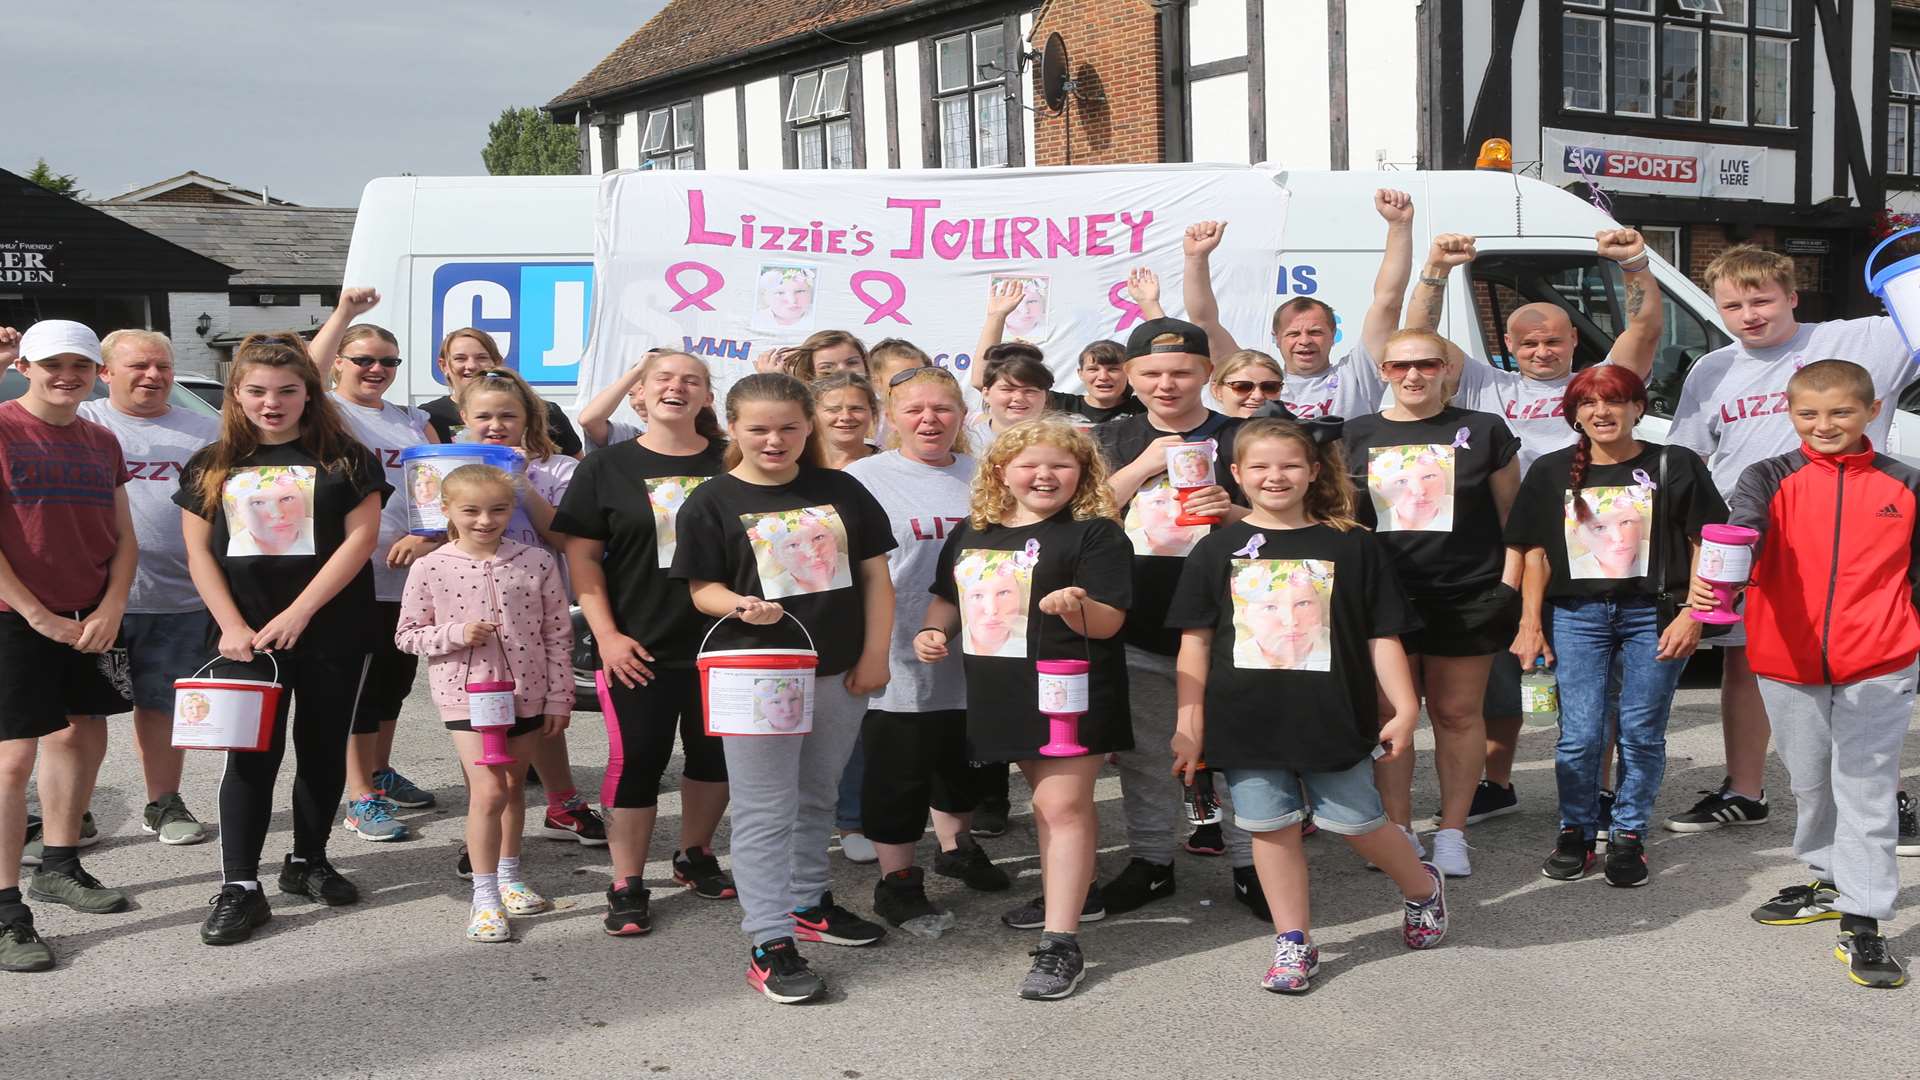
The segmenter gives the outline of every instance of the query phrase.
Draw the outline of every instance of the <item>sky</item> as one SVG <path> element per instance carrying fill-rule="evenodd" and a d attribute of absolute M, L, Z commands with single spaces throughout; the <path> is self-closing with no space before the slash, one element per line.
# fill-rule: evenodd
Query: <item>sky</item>
<path fill-rule="evenodd" d="M 6 120 L 0 124 L 0 168 L 23 174 L 42 156 L 57 173 L 72 174 L 90 199 L 110 197 L 190 170 L 312 206 L 356 206 L 364 183 L 378 176 L 485 174 L 480 155 L 489 125 L 505 107 L 543 105 L 584 75 L 663 5 L 664 0 L 398 0 L 356 7 L 231 0 L 68 0 L 6 5 Z"/>

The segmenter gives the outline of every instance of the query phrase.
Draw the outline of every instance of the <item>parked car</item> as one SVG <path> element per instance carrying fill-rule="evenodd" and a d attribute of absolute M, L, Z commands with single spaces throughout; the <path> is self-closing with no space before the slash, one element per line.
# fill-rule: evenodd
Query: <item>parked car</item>
<path fill-rule="evenodd" d="M 169 397 L 169 403 L 173 406 L 215 417 L 219 416 L 219 407 L 211 404 L 183 385 L 184 378 L 178 378 Z M 10 367 L 0 375 L 0 402 L 12 400 L 24 394 L 27 386 L 26 377 Z M 91 397 L 95 399 L 105 399 L 108 395 L 107 386 L 104 380 L 96 381 Z"/>
<path fill-rule="evenodd" d="M 176 387 L 183 387 L 210 405 L 216 412 L 221 409 L 224 398 L 224 386 L 220 379 L 195 373 L 177 373 L 176 378 Z"/>

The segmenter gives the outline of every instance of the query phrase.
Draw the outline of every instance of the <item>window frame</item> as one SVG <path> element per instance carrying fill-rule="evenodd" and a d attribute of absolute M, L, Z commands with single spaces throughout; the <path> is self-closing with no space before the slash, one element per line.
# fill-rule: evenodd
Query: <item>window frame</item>
<path fill-rule="evenodd" d="M 1751 35 L 1741 31 L 1710 29 L 1707 34 L 1705 48 L 1705 70 L 1703 102 L 1703 115 L 1709 124 L 1726 127 L 1749 127 L 1750 105 L 1752 95 L 1752 74 L 1750 58 Z M 1719 119 L 1712 114 L 1719 103 L 1715 88 L 1714 45 L 1716 41 L 1731 39 L 1737 47 L 1740 78 L 1739 114 L 1737 119 Z"/>
<path fill-rule="evenodd" d="M 670 101 L 635 111 L 639 133 L 639 167 L 643 169 L 665 170 L 698 169 L 704 167 L 702 148 L 704 130 L 701 103 L 697 97 Z M 691 130 L 686 145 L 680 144 L 680 112 L 684 109 L 689 114 Z M 656 117 L 662 124 L 662 143 L 656 146 L 650 137 Z"/>
<path fill-rule="evenodd" d="M 924 38 L 922 90 L 932 125 L 927 134 L 927 144 L 933 151 L 928 167 L 948 169 L 1009 168 L 1016 163 L 1015 141 L 1024 137 L 1018 121 L 1017 99 L 1019 88 L 1007 66 L 1010 37 L 1008 23 L 1005 19 L 959 27 Z M 946 135 L 945 116 L 947 103 L 964 99 L 968 136 L 967 161 L 950 163 Z M 993 160 L 982 163 L 981 108 L 984 99 L 997 96 L 1000 102 L 999 140 Z M 957 41 L 964 45 L 967 80 L 964 84 L 948 84 L 941 66 L 942 46 Z M 978 51 L 979 35 L 992 31 L 1000 35 L 999 53 L 983 63 Z M 989 63 L 999 74 L 997 78 L 980 79 L 981 69 Z"/>
<path fill-rule="evenodd" d="M 1908 176 L 1913 174 L 1912 165 L 1913 152 L 1911 118 L 1911 107 L 1903 100 L 1894 100 L 1889 102 L 1887 119 L 1888 125 L 1885 133 L 1887 148 L 1883 163 L 1886 173 L 1891 176 Z M 1893 158 L 1893 123 L 1897 116 L 1902 124 L 1901 138 L 1903 143 L 1901 167 L 1896 169 Z"/>
<path fill-rule="evenodd" d="M 1811 47 L 1798 23 L 1803 13 L 1789 0 L 1685 0 L 1698 11 L 1683 11 L 1682 0 L 1562 0 L 1551 8 L 1562 22 L 1559 27 L 1542 26 L 1543 34 L 1558 34 L 1558 86 L 1543 86 L 1542 108 L 1563 114 L 1568 120 L 1601 115 L 1627 121 L 1651 121 L 1656 127 L 1747 131 L 1756 134 L 1796 131 L 1804 123 L 1797 109 L 1795 67 L 1806 59 L 1795 50 Z M 1571 103 L 1575 92 L 1572 53 L 1567 51 L 1568 20 L 1597 21 L 1602 63 L 1600 107 Z M 1666 79 L 1676 60 L 1694 72 L 1690 98 L 1670 99 L 1670 90 L 1684 84 Z M 1635 49 L 1648 37 L 1648 78 L 1640 80 L 1631 63 L 1622 62 L 1622 49 Z M 1738 78 L 1716 80 L 1715 56 L 1730 59 Z M 1628 95 L 1636 96 L 1646 86 L 1649 110 L 1620 107 Z M 1692 112 L 1673 111 L 1674 104 L 1691 102 Z M 1778 5 L 1772 16 L 1762 14 L 1762 3 Z M 1591 100 L 1591 88 L 1581 88 L 1578 95 Z M 1776 107 L 1761 115 L 1762 102 Z M 1920 73 L 1920 51 L 1916 51 L 1916 71 Z"/>
<path fill-rule="evenodd" d="M 855 57 L 839 57 L 785 74 L 782 79 L 783 106 L 781 116 L 788 168 L 800 169 L 845 170 L 860 168 L 863 160 L 860 124 L 856 123 L 858 83 Z M 834 73 L 841 76 L 836 107 L 822 109 L 831 77 Z M 844 164 L 835 165 L 835 142 L 839 132 L 844 132 L 847 141 Z M 801 86 L 806 86 L 812 101 L 806 113 L 796 116 L 796 110 L 801 105 Z M 818 164 L 807 164 L 812 152 L 818 154 Z"/>
<path fill-rule="evenodd" d="M 1619 32 L 1624 26 L 1645 32 L 1646 66 L 1644 99 L 1646 103 L 1645 111 L 1629 111 L 1616 106 L 1609 110 L 1611 115 L 1647 119 L 1657 117 L 1658 100 L 1657 95 L 1657 24 L 1645 20 L 1622 18 L 1614 20 L 1611 27 L 1613 34 L 1608 53 L 1612 68 L 1612 76 L 1607 85 L 1610 106 L 1619 100 L 1618 88 L 1614 80 L 1618 80 L 1621 66 L 1617 61 L 1617 51 L 1621 40 Z"/>
<path fill-rule="evenodd" d="M 1604 16 L 1570 12 L 1563 16 L 1561 35 L 1561 71 L 1562 109 L 1572 112 L 1603 114 L 1608 113 L 1611 96 L 1609 81 L 1610 66 L 1609 33 L 1609 21 Z M 1573 22 L 1592 23 L 1597 29 L 1597 46 L 1596 55 L 1599 65 L 1596 84 L 1593 90 L 1600 103 L 1592 107 L 1573 105 L 1569 96 L 1575 92 L 1569 82 L 1568 64 L 1569 54 L 1566 48 L 1568 24 Z"/>

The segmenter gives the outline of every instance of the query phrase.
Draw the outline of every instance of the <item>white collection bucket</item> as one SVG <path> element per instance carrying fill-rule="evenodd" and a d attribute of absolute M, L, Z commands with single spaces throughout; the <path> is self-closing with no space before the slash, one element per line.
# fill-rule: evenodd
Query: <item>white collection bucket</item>
<path fill-rule="evenodd" d="M 221 657 L 216 657 L 191 676 L 175 681 L 175 703 L 172 736 L 173 748 L 255 752 L 266 750 L 271 745 L 278 702 L 283 690 L 278 681 L 277 662 L 270 653 L 264 653 L 273 665 L 272 681 L 202 677 Z"/>
<path fill-rule="evenodd" d="M 1920 254 L 1910 255 L 1895 261 L 1876 271 L 1873 264 L 1883 250 L 1897 241 L 1920 233 L 1920 227 L 1912 227 L 1888 236 L 1873 249 L 1866 260 L 1864 272 L 1867 290 L 1879 298 L 1901 332 L 1912 355 L 1920 355 Z"/>

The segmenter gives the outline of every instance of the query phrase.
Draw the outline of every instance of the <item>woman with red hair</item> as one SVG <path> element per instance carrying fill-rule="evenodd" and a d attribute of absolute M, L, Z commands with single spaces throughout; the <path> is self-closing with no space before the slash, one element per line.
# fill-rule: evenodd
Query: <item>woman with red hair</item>
<path fill-rule="evenodd" d="M 1725 521 L 1727 511 L 1699 454 L 1636 440 L 1633 429 L 1646 411 L 1647 395 L 1641 378 L 1621 365 L 1602 364 L 1575 375 L 1565 394 L 1565 416 L 1578 435 L 1576 445 L 1542 456 L 1527 473 L 1507 523 L 1506 542 L 1524 550 L 1523 617 L 1512 651 L 1526 668 L 1540 659 L 1555 665 L 1561 706 L 1556 765 L 1561 820 L 1557 844 L 1541 870 L 1547 878 L 1576 880 L 1593 867 L 1597 839 L 1607 842 L 1605 872 L 1609 885 L 1635 887 L 1649 880 L 1643 838 L 1665 770 L 1665 736 L 1673 694 L 1687 659 L 1698 645 L 1703 626 L 1687 615 L 1684 602 L 1704 525 Z M 1607 718 L 1616 693 L 1620 766 L 1610 820 L 1601 807 L 1601 780 L 1611 741 Z M 1617 689 L 1608 684 L 1614 666 L 1622 670 Z"/>

